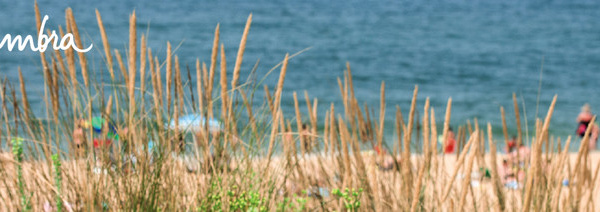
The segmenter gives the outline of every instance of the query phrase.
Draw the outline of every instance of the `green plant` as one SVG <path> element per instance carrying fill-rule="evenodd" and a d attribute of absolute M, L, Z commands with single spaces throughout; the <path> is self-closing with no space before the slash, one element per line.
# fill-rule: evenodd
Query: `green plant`
<path fill-rule="evenodd" d="M 268 211 L 263 197 L 258 193 L 260 192 L 253 190 L 251 186 L 246 190 L 240 190 L 237 186 L 233 186 L 232 189 L 228 190 L 224 193 L 220 186 L 222 182 L 220 178 L 213 181 L 210 186 L 206 193 L 205 199 L 201 200 L 200 205 L 197 209 L 199 211 L 223 211 L 222 207 L 223 205 L 223 198 L 222 200 L 224 194 L 229 198 L 228 211 L 252 211 L 259 212 Z"/>
<path fill-rule="evenodd" d="M 307 199 L 305 198 L 297 198 L 296 201 L 296 211 L 304 211 L 306 209 Z"/>
<path fill-rule="evenodd" d="M 307 202 L 307 199 L 302 197 L 298 197 L 294 194 L 292 198 L 290 199 L 289 197 L 285 197 L 282 202 L 278 204 L 277 211 L 297 211 L 295 212 L 305 211 Z"/>
<path fill-rule="evenodd" d="M 220 177 L 218 180 L 212 180 L 211 185 L 207 191 L 204 199 L 200 201 L 200 205 L 197 209 L 197 211 L 222 211 L 222 200 L 220 191 L 219 186 L 221 182 L 221 181 Z"/>
<path fill-rule="evenodd" d="M 57 211 L 62 211 L 63 205 L 61 195 L 61 184 L 62 180 L 61 173 L 61 164 L 60 159 L 58 154 L 53 154 L 52 157 L 53 165 L 55 170 L 55 174 L 54 179 L 55 177 L 56 191 L 56 205 Z"/>
<path fill-rule="evenodd" d="M 357 190 L 353 189 L 351 190 L 347 188 L 342 191 L 339 189 L 334 189 L 332 190 L 332 194 L 339 199 L 343 201 L 345 209 L 346 209 L 350 211 L 358 211 L 361 205 L 360 199 L 362 195 L 363 190 L 364 189 L 360 188 Z"/>
<path fill-rule="evenodd" d="M 230 199 L 229 208 L 230 211 L 254 211 L 258 212 L 259 211 L 267 211 L 267 207 L 263 205 L 264 201 L 257 191 L 249 190 L 251 191 L 244 191 L 239 193 L 234 190 L 228 190 L 227 194 Z M 234 186 L 235 190 L 238 187 Z"/>
<path fill-rule="evenodd" d="M 21 199 L 21 206 L 23 211 L 29 211 L 31 208 L 30 202 L 30 198 L 26 196 L 25 189 L 25 181 L 23 177 L 23 169 L 22 165 L 23 159 L 23 147 L 22 149 L 23 142 L 23 138 L 18 137 L 13 139 L 12 140 L 11 142 L 13 147 L 12 149 L 15 159 L 16 163 L 17 181 L 20 195 Z"/>

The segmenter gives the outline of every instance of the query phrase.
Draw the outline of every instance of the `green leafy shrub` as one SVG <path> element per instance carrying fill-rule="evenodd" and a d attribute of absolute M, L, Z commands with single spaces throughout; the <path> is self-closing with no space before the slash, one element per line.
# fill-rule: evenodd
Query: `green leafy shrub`
<path fill-rule="evenodd" d="M 55 177 L 56 191 L 56 205 L 57 211 L 62 211 L 63 206 L 63 202 L 61 196 L 61 185 L 62 181 L 61 172 L 61 164 L 60 159 L 58 154 L 53 154 L 52 157 L 53 165 L 55 170 L 55 174 L 54 179 Z"/>
<path fill-rule="evenodd" d="M 362 195 L 363 190 L 364 189 L 360 188 L 357 190 L 353 189 L 351 190 L 347 188 L 343 190 L 343 191 L 339 189 L 333 189 L 332 192 L 333 196 L 343 201 L 345 209 L 349 210 L 350 211 L 358 211 L 361 205 L 360 199 Z"/>
<path fill-rule="evenodd" d="M 17 180 L 19 191 L 19 193 L 21 197 L 21 207 L 23 211 L 27 211 L 31 210 L 30 198 L 26 195 L 25 190 L 25 181 L 23 177 L 23 169 L 22 165 L 23 159 L 23 138 L 18 137 L 13 139 L 12 138 L 11 144 L 12 142 L 12 148 L 13 154 L 15 158 L 16 164 Z"/>
<path fill-rule="evenodd" d="M 292 198 L 287 197 L 283 199 L 283 202 L 279 203 L 277 209 L 277 211 L 283 212 L 284 211 L 294 211 L 298 212 L 305 211 L 306 209 L 307 199 L 302 197 L 298 197 L 294 194 Z"/>

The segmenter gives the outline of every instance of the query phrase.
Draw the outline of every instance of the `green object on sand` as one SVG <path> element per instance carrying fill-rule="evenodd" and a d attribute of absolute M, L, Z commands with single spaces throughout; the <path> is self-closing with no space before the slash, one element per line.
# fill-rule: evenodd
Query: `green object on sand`
<path fill-rule="evenodd" d="M 491 173 L 489 169 L 487 168 L 480 168 L 480 171 L 484 172 L 484 177 L 489 178 L 491 178 Z"/>

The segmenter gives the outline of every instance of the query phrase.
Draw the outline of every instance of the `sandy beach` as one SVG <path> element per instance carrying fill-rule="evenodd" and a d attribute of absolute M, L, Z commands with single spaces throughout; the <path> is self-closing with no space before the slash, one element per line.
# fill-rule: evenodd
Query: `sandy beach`
<path fill-rule="evenodd" d="M 298 169 L 287 170 L 287 160 L 282 156 L 274 156 L 268 172 L 252 172 L 252 170 L 264 170 L 265 158 L 252 158 L 250 163 L 230 164 L 230 171 L 248 174 L 245 179 L 239 175 L 233 178 L 225 177 L 221 180 L 242 182 L 256 180 L 250 173 L 264 174 L 261 178 L 273 179 L 280 190 L 273 191 L 273 195 L 283 195 L 290 192 L 300 195 L 307 195 L 302 191 L 323 192 L 318 195 L 308 195 L 308 198 L 331 200 L 331 189 L 341 187 L 340 180 L 343 171 L 337 156 L 333 158 L 324 154 L 310 154 L 303 157 L 298 155 Z M 65 192 L 63 198 L 75 209 L 83 209 L 81 193 L 69 192 L 82 189 L 91 183 L 99 186 L 99 190 L 112 190 L 126 189 L 127 185 L 107 183 L 115 180 L 122 183 L 139 183 L 136 179 L 145 168 L 140 168 L 117 179 L 112 175 L 116 170 L 108 168 L 100 172 L 88 166 L 87 160 L 63 161 L 62 166 L 64 176 L 62 188 Z M 193 156 L 177 156 L 167 160 L 163 168 L 168 175 L 176 176 L 177 182 L 168 189 L 176 193 L 181 198 L 177 201 L 183 205 L 191 204 L 194 200 L 194 193 L 207 190 L 210 176 L 197 169 L 205 162 L 196 160 Z M 457 172 L 454 181 L 451 176 L 456 171 L 458 154 L 438 155 L 430 161 L 431 168 L 429 173 L 421 178 L 432 178 L 422 192 L 432 201 L 440 201 L 442 191 L 449 185 L 451 189 L 447 198 L 457 201 L 467 174 L 463 167 Z M 362 152 L 362 160 L 366 165 L 368 184 L 378 189 L 387 196 L 382 200 L 386 204 L 406 201 L 402 192 L 402 173 L 394 168 L 386 171 L 376 164 L 377 156 L 373 151 Z M 485 164 L 480 164 L 476 161 L 470 178 L 472 197 L 467 199 L 467 208 L 483 210 L 487 208 L 495 208 L 493 179 L 485 173 L 490 171 L 491 160 L 489 152 L 484 156 Z M 23 162 L 23 174 L 28 190 L 34 192 L 31 201 L 36 203 L 34 209 L 42 209 L 43 203 L 52 201 L 54 189 L 46 185 L 52 185 L 52 171 L 46 162 Z M 569 165 L 565 164 L 561 170 L 549 170 L 557 165 L 550 164 L 544 173 L 551 177 L 552 171 L 559 172 L 556 179 L 548 177 L 548 183 L 555 183 L 558 190 L 552 193 L 560 192 L 560 202 L 559 207 L 563 208 L 569 196 L 574 190 L 578 183 L 575 179 L 566 184 L 568 169 L 574 167 L 577 159 L 577 153 L 568 153 Z M 507 203 L 508 209 L 515 210 L 522 207 L 523 182 L 519 182 L 519 188 L 502 187 Z M 16 179 L 12 154 L 5 153 L 0 156 L 2 177 L 6 179 Z M 595 180 L 600 160 L 600 152 L 590 152 L 588 168 Z M 17 185 L 6 181 L 0 188 L 0 196 L 16 195 Z M 597 190 L 593 188 L 594 194 L 591 199 L 588 192 L 583 194 L 582 200 L 589 201 L 594 210 L 599 209 L 599 205 L 593 202 L 600 201 Z M 417 168 L 426 162 L 422 155 L 413 155 L 411 160 L 414 174 L 419 173 Z M 502 160 L 510 156 L 498 154 L 496 163 L 498 167 L 502 167 Z M 17 206 L 6 202 L 0 202 L 0 208 L 13 208 Z M 353 179 L 357 182 L 361 180 L 357 169 L 353 168 Z M 552 154 L 547 157 L 556 160 L 560 155 Z M 302 182 L 299 173 L 303 173 L 301 178 L 309 182 Z M 336 209 L 330 205 L 328 210 Z M 91 195 L 101 194 L 94 191 Z M 355 166 L 357 160 L 351 160 Z M 118 202 L 106 202 L 111 205 Z M 434 208 L 424 208 L 430 210 Z"/>

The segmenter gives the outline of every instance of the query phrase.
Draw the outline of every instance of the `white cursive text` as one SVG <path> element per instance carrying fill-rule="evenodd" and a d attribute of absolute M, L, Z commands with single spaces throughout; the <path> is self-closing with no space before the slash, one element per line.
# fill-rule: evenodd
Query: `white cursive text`
<path fill-rule="evenodd" d="M 45 24 L 48 19 L 48 15 L 45 15 L 42 23 L 39 30 L 37 42 L 37 47 L 35 44 L 31 35 L 27 35 L 24 39 L 21 35 L 17 35 L 13 38 L 11 34 L 6 34 L 0 43 L 0 50 L 6 43 L 8 51 L 12 51 L 16 44 L 19 51 L 23 51 L 29 43 L 29 45 L 31 50 L 34 51 L 45 52 L 48 46 L 52 42 L 52 48 L 55 50 L 66 50 L 72 48 L 78 52 L 87 52 L 91 50 L 94 44 L 91 44 L 87 49 L 82 49 L 78 48 L 74 42 L 74 38 L 71 33 L 67 33 L 59 40 L 55 30 L 52 30 L 50 36 L 45 35 L 44 32 Z"/>

